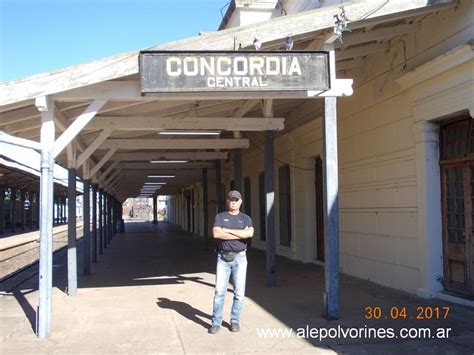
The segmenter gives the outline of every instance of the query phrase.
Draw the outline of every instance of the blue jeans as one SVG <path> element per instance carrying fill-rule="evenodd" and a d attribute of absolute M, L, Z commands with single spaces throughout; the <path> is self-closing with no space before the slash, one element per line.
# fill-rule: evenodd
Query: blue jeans
<path fill-rule="evenodd" d="M 213 305 L 212 324 L 215 325 L 221 325 L 222 321 L 222 316 L 225 296 L 227 292 L 227 288 L 230 276 L 234 287 L 234 294 L 230 322 L 233 323 L 240 323 L 240 316 L 243 308 L 245 292 L 246 276 L 247 264 L 246 251 L 242 251 L 236 255 L 233 261 L 229 262 L 225 261 L 221 253 L 218 254 L 217 259 L 216 279 L 215 286 L 215 292 Z"/>

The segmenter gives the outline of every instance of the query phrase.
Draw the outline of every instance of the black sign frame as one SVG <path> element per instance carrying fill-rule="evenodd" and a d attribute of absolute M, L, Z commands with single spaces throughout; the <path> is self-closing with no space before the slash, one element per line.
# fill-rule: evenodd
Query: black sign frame
<path fill-rule="evenodd" d="M 171 51 L 140 51 L 139 56 L 139 70 L 141 90 L 142 94 L 160 93 L 237 92 L 327 91 L 331 86 L 329 52 L 321 51 Z M 207 73 L 215 75 L 202 75 Z M 258 75 L 244 75 L 249 74 L 260 74 Z M 227 75 L 218 75 L 223 73 Z"/>

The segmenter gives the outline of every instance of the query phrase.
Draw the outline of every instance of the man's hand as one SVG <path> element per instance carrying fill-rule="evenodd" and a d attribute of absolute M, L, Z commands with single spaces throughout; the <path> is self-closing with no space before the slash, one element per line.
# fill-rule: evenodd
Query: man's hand
<path fill-rule="evenodd" d="M 245 229 L 229 229 L 223 228 L 226 232 L 239 238 L 239 239 L 243 239 L 252 238 L 254 233 L 254 229 L 255 228 L 246 226 Z"/>
<path fill-rule="evenodd" d="M 213 227 L 213 236 L 215 239 L 230 240 L 236 240 L 240 239 L 239 237 L 229 232 L 229 230 L 224 228 L 218 227 Z"/>

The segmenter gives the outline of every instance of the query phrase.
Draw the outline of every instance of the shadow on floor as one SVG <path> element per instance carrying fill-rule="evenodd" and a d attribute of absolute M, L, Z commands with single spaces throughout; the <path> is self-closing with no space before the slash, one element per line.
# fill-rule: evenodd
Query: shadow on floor
<path fill-rule="evenodd" d="M 474 331 L 474 310 L 466 307 L 452 305 L 449 319 L 432 319 L 424 321 L 405 320 L 396 322 L 389 319 L 368 320 L 364 318 L 366 306 L 378 306 L 387 311 L 394 306 L 406 306 L 408 314 L 416 314 L 417 306 L 445 306 L 446 302 L 422 299 L 412 295 L 342 274 L 340 276 L 340 321 L 328 321 L 323 318 L 324 269 L 320 266 L 312 264 L 305 264 L 277 256 L 276 263 L 277 287 L 273 288 L 266 287 L 266 259 L 264 251 L 252 249 L 248 253 L 248 271 L 246 297 L 251 299 L 266 311 L 290 328 L 296 329 L 304 327 L 316 328 L 323 327 L 358 327 L 371 326 L 379 328 L 389 326 L 395 328 L 415 326 L 432 328 L 441 327 L 451 327 L 456 330 L 457 335 Z M 100 257 L 95 273 L 100 273 L 100 277 L 79 277 L 79 288 L 90 288 L 173 284 L 186 286 L 189 281 L 198 283 L 213 289 L 214 285 L 195 275 L 199 273 L 215 274 L 216 256 L 214 252 L 203 250 L 203 239 L 183 231 L 175 225 L 161 222 L 157 225 L 150 223 L 132 223 L 124 225 L 126 232 L 116 235 Z M 183 302 L 162 298 L 158 298 L 157 307 L 172 309 L 180 315 L 207 329 L 210 325 L 210 315 Z M 55 261 L 59 267 L 55 269 L 54 280 L 56 287 L 64 287 L 67 274 L 64 260 Z M 15 291 L 17 298 L 29 320 L 33 319 L 34 310 L 27 302 L 21 292 Z M 322 343 L 317 339 L 307 339 L 314 345 L 322 345 L 341 344 L 341 340 L 326 340 Z M 37 280 L 33 279 L 28 283 L 21 285 L 20 289 L 29 288 L 37 289 Z M 82 259 L 79 252 L 78 261 Z M 245 313 L 242 320 L 245 324 Z"/>
<path fill-rule="evenodd" d="M 203 321 L 200 317 L 205 318 L 211 320 L 211 316 L 210 315 L 199 310 L 195 308 L 184 302 L 177 301 L 173 301 L 167 298 L 158 298 L 157 305 L 161 308 L 166 309 L 170 309 L 175 311 L 182 316 L 207 329 L 210 327 L 211 323 L 207 323 Z"/>

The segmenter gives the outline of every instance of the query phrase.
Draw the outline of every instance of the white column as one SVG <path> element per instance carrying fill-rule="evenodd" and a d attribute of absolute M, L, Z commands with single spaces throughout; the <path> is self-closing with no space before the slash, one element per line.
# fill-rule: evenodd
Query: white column
<path fill-rule="evenodd" d="M 417 188 L 418 222 L 419 254 L 419 283 L 420 287 L 417 291 L 417 294 L 422 297 L 432 297 L 444 288 L 441 281 L 443 274 L 442 231 L 441 199 L 439 157 L 439 125 L 434 123 L 426 122 L 415 123 L 416 151 Z"/>
<path fill-rule="evenodd" d="M 36 105 L 41 112 L 41 166 L 40 189 L 40 249 L 39 272 L 39 304 L 37 312 L 37 334 L 40 338 L 44 338 L 50 335 L 51 329 L 51 309 L 52 301 L 51 297 L 52 283 L 52 245 L 53 223 L 53 178 L 54 160 L 53 156 L 55 136 L 54 116 L 51 103 L 47 97 L 43 97 L 36 100 Z"/>

